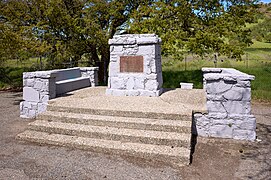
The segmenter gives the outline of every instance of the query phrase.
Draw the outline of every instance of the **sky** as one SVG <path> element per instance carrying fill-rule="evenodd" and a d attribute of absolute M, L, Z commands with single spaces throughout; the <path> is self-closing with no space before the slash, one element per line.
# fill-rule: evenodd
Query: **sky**
<path fill-rule="evenodd" d="M 271 3 L 271 0 L 261 0 L 261 2 L 267 3 Z"/>

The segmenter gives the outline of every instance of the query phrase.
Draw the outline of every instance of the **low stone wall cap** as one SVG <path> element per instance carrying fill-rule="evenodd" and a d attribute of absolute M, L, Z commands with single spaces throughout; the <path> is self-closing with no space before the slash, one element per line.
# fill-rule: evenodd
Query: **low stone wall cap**
<path fill-rule="evenodd" d="M 228 81 L 240 79 L 238 80 L 254 80 L 255 78 L 255 76 L 247 74 L 232 68 L 202 68 L 202 71 L 207 74 L 204 74 L 204 78 L 207 80 L 216 80 L 223 79 Z"/>
<path fill-rule="evenodd" d="M 230 81 L 245 80 L 254 80 L 255 78 L 256 77 L 251 75 L 231 74 L 227 73 L 226 75 L 226 73 L 222 74 L 224 73 L 219 74 L 215 73 L 207 73 L 209 74 L 205 74 L 204 77 L 205 80 L 218 80 L 222 79 L 226 81 Z"/>
<path fill-rule="evenodd" d="M 80 70 L 80 67 L 74 67 L 72 68 L 61 69 L 57 69 L 51 70 L 54 72 L 68 71 L 75 70 Z"/>
<path fill-rule="evenodd" d="M 212 73 L 210 72 L 217 73 L 221 73 L 222 71 L 222 69 L 220 68 L 202 68 L 202 71 L 206 73 Z"/>
<path fill-rule="evenodd" d="M 163 41 L 157 35 L 153 34 L 127 34 L 123 35 L 116 35 L 111 39 L 109 39 L 109 45 L 125 45 L 142 44 L 155 44 L 160 43 Z"/>
<path fill-rule="evenodd" d="M 23 79 L 32 78 L 45 78 L 56 77 L 56 73 L 53 71 L 36 71 L 34 72 L 24 72 L 23 75 Z"/>
<path fill-rule="evenodd" d="M 98 70 L 100 68 L 96 67 L 80 67 L 80 70 L 84 71 L 89 70 Z"/>

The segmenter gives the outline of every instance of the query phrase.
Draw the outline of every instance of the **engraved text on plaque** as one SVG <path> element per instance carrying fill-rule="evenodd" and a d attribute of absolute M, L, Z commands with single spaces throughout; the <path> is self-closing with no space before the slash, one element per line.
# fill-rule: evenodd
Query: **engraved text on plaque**
<path fill-rule="evenodd" d="M 138 73 L 143 72 L 143 56 L 121 56 L 120 59 L 120 72 L 131 72 Z"/>

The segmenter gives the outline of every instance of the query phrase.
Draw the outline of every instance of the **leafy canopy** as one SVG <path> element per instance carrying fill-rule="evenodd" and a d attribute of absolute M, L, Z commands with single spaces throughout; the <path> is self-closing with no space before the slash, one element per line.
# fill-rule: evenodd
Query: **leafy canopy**
<path fill-rule="evenodd" d="M 201 56 L 211 53 L 217 53 L 226 55 L 237 58 L 240 58 L 244 47 L 251 44 L 252 42 L 248 35 L 250 31 L 244 28 L 246 23 L 253 22 L 257 8 L 257 1 L 253 0 L 158 0 L 150 6 L 140 6 L 137 12 L 134 12 L 132 21 L 131 19 L 129 32 L 134 33 L 155 33 L 162 37 L 163 43 L 163 51 L 165 55 L 173 55 L 178 58 L 180 56 L 185 52 L 192 52 Z"/>
<path fill-rule="evenodd" d="M 0 44 L 4 46 L 1 50 L 9 46 L 4 42 L 9 41 L 14 44 L 17 44 L 19 49 L 43 55 L 46 54 L 54 61 L 63 61 L 71 59 L 77 60 L 85 53 L 90 53 L 94 56 L 99 56 L 104 54 L 108 48 L 107 42 L 109 38 L 112 38 L 118 28 L 128 20 L 130 12 L 138 7 L 138 5 L 144 3 L 144 1 L 138 1 L 124 0 L 120 1 L 114 0 L 30 0 L 8 0 L 0 2 L 0 21 L 1 33 L 5 34 Z M 32 41 L 32 44 L 28 46 L 25 45 Z M 8 54 L 19 55 L 16 53 L 7 53 Z M 18 34 L 15 37 L 12 33 Z"/>
<path fill-rule="evenodd" d="M 252 22 L 257 8 L 257 0 L 1 0 L 0 5 L 0 61 L 14 58 L 23 60 L 32 56 L 47 57 L 51 67 L 57 67 L 64 62 L 73 62 L 75 66 L 83 56 L 88 57 L 89 63 L 100 67 L 100 80 L 106 80 L 106 73 L 109 61 L 109 52 L 108 39 L 112 38 L 115 33 L 156 33 L 163 39 L 163 53 L 166 55 L 173 55 L 177 58 L 181 57 L 184 52 L 192 52 L 201 56 L 211 53 L 217 53 L 239 58 L 243 52 L 243 48 L 252 43 L 248 35 L 250 31 L 243 27 L 246 23 Z"/>

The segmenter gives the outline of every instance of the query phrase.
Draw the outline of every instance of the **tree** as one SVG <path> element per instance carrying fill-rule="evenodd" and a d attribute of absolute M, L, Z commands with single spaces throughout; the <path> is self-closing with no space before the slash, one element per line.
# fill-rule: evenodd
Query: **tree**
<path fill-rule="evenodd" d="M 270 32 L 266 34 L 265 37 L 266 42 L 271 43 L 271 32 Z"/>
<path fill-rule="evenodd" d="M 252 27 L 252 37 L 260 41 L 270 42 L 271 40 L 270 36 L 271 32 L 271 19 L 270 17 L 266 17 L 263 21 L 259 23 Z"/>
<path fill-rule="evenodd" d="M 0 59 L 18 58 L 23 59 L 31 56 L 40 57 L 46 56 L 51 65 L 50 68 L 59 68 L 63 62 L 71 62 L 76 66 L 83 55 L 88 55 L 89 59 L 89 64 L 93 64 L 100 67 L 99 76 L 99 81 L 105 81 L 107 76 L 107 69 L 109 61 L 109 52 L 108 39 L 112 38 L 114 34 L 122 32 L 125 33 L 157 33 L 163 40 L 163 53 L 166 55 L 174 54 L 178 58 L 185 52 L 192 52 L 202 56 L 208 53 L 226 54 L 233 57 L 240 57 L 243 48 L 251 42 L 247 35 L 249 33 L 244 27 L 246 22 L 251 22 L 256 8 L 256 1 L 252 0 L 174 0 L 4 0 L 0 2 Z"/>
<path fill-rule="evenodd" d="M 18 26 L 13 25 L 11 22 L 7 24 L 7 17 L 3 15 L 5 13 L 3 13 L 5 9 L 4 3 L 2 0 L 0 3 L 0 13 L 1 11 L 0 18 L 0 64 L 8 59 L 21 58 L 26 57 L 28 53 L 27 54 L 26 49 L 29 47 L 27 41 L 25 41 L 23 37 L 27 37 L 28 33 L 22 28 Z M 21 7 L 18 12 L 14 12 L 14 16 L 18 16 L 20 17 L 24 8 L 25 7 Z M 18 3 L 19 6 L 22 3 Z"/>
<path fill-rule="evenodd" d="M 244 28 L 246 23 L 254 21 L 254 16 L 257 9 L 257 1 L 241 0 L 188 0 L 159 0 L 152 4 L 152 6 L 141 6 L 138 11 L 133 14 L 133 19 L 130 24 L 131 28 L 128 32 L 137 33 L 155 33 L 162 37 L 163 43 L 163 51 L 165 55 L 172 54 L 176 57 L 180 57 L 185 52 L 192 52 L 201 56 L 211 53 L 215 53 L 227 55 L 231 57 L 240 58 L 244 48 L 252 43 L 251 39 L 249 37 L 249 31 Z"/>
<path fill-rule="evenodd" d="M 58 67 L 64 62 L 72 62 L 75 66 L 84 54 L 89 54 L 89 64 L 94 64 L 100 67 L 99 76 L 100 81 L 106 80 L 106 73 L 109 61 L 109 50 L 108 41 L 129 18 L 131 11 L 136 10 L 139 4 L 144 4 L 145 0 L 61 0 L 30 0 L 26 1 L 12 0 L 8 0 L 0 2 L 0 9 L 1 25 L 8 27 L 6 32 L 13 32 L 18 35 L 18 40 L 29 46 L 26 48 L 15 40 L 6 38 L 6 40 L 21 46 L 17 48 L 23 49 L 35 56 L 47 56 L 49 63 L 50 61 L 51 68 Z M 7 47 L 0 47 L 3 50 Z"/>
<path fill-rule="evenodd" d="M 116 32 L 120 31 L 125 24 L 130 20 L 131 13 L 137 10 L 140 5 L 148 5 L 153 1 L 151 0 L 147 1 L 147 0 L 94 0 L 90 1 L 85 4 L 85 14 L 88 20 L 93 19 L 97 28 L 96 34 L 100 35 L 99 36 L 99 41 L 91 45 L 90 53 L 94 60 L 97 61 L 99 56 L 101 57 L 99 62 L 101 62 L 100 71 L 103 69 L 105 73 L 104 74 L 104 81 L 106 81 L 107 75 L 107 70 L 110 56 L 109 51 L 108 40 L 114 36 Z"/>

